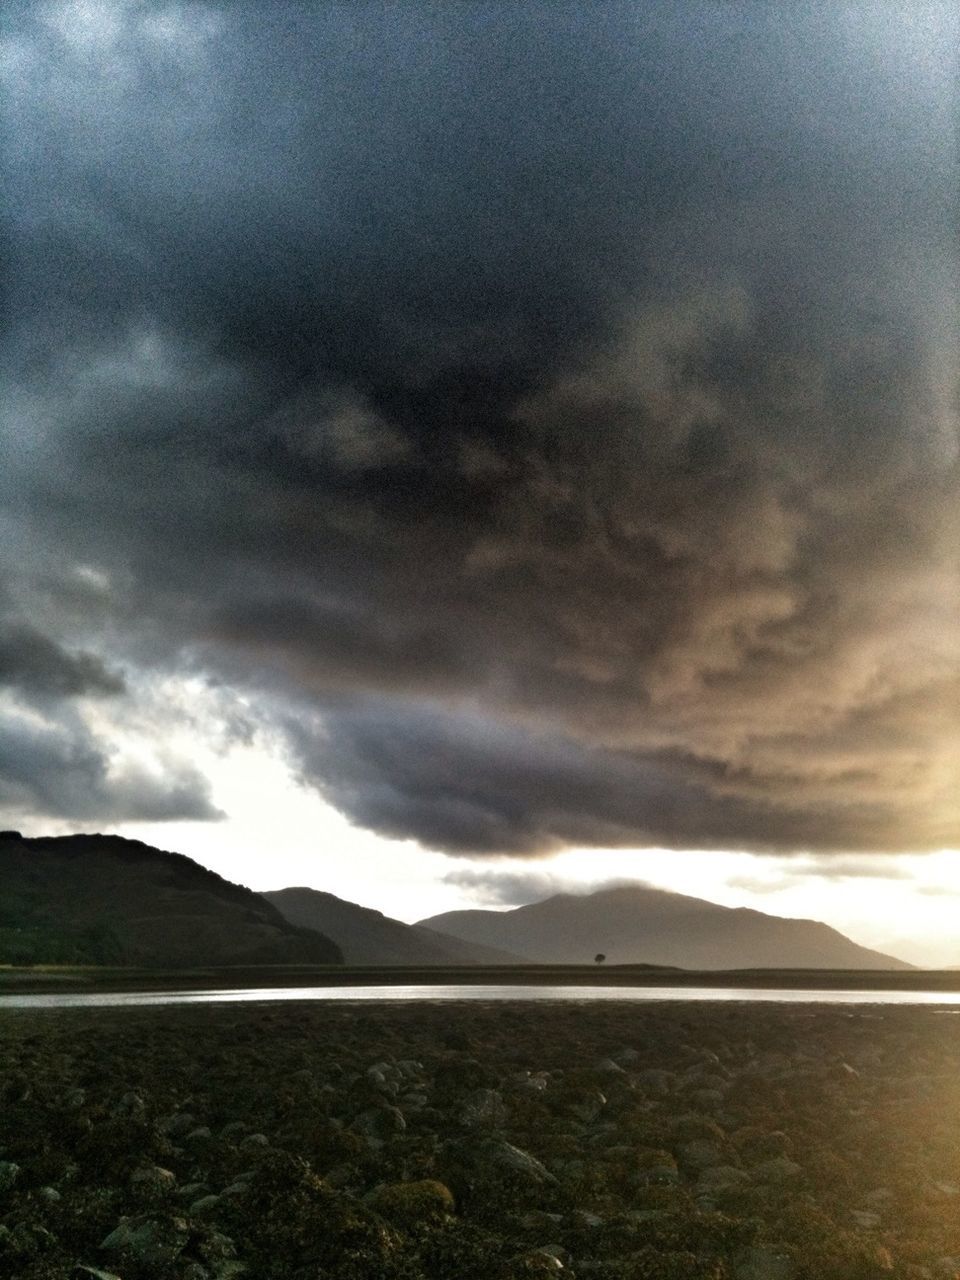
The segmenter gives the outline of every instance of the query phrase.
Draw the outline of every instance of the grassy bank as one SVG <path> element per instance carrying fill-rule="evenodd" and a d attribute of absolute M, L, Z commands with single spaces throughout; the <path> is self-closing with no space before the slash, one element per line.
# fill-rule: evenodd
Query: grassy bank
<path fill-rule="evenodd" d="M 422 967 L 342 966 L 241 966 L 214 968 L 162 970 L 115 967 L 64 966 L 0 967 L 0 990 L 53 992 L 65 989 L 127 991 L 184 989 L 188 990 L 343 985 L 519 984 L 841 990 L 960 991 L 960 971 L 926 970 L 893 971 L 875 970 L 789 970 L 757 969 L 709 971 L 663 969 L 640 966 L 574 965 L 528 965 L 506 966 Z"/>

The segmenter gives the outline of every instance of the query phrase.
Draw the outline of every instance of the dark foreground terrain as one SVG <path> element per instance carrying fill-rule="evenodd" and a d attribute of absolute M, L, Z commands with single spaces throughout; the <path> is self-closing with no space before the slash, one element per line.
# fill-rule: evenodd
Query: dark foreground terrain
<path fill-rule="evenodd" d="M 0 1275 L 26 1280 L 228 1280 L 504 1280 L 555 1275 L 586 1280 L 816 1280 L 955 1276 L 960 1264 L 960 1020 L 936 1009 L 757 1005 L 425 1005 L 263 1005 L 4 1013 L 0 1019 Z"/>

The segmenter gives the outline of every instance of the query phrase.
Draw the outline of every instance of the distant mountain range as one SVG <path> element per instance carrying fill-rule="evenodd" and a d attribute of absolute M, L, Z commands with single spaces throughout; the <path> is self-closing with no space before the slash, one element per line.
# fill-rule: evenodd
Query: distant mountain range
<path fill-rule="evenodd" d="M 183 855 L 163 852 L 143 843 L 114 836 L 88 835 L 28 839 L 13 833 L 0 833 L 0 963 L 114 964 L 152 967 L 292 963 L 340 963 L 343 957 L 337 945 L 320 933 L 296 927 L 258 894 L 221 878 Z"/>
<path fill-rule="evenodd" d="M 265 892 L 261 895 L 279 910 L 293 924 L 320 931 L 338 944 L 347 963 L 378 965 L 443 965 L 510 964 L 522 963 L 521 957 L 509 951 L 466 941 L 419 926 L 412 926 L 386 916 L 378 911 L 357 905 L 326 892 L 300 887 Z"/>
<path fill-rule="evenodd" d="M 0 963 L 104 964 L 163 967 L 275 964 L 331 964 L 447 966 L 531 963 L 591 964 L 599 952 L 610 962 L 713 970 L 747 968 L 911 969 L 905 962 L 858 945 L 830 927 L 814 921 L 783 919 L 752 910 L 727 908 L 686 896 L 641 886 L 608 888 L 584 895 L 563 894 L 510 911 L 469 910 L 443 913 L 411 926 L 317 889 L 291 888 L 259 894 L 228 881 L 186 857 L 111 835 L 25 838 L 14 832 L 0 832 Z"/>
<path fill-rule="evenodd" d="M 784 919 L 746 908 L 728 908 L 691 897 L 644 886 L 606 888 L 584 895 L 562 894 L 508 911 L 470 910 L 448 912 L 421 920 L 418 925 L 472 943 L 508 949 L 531 961 L 546 963 L 589 963 L 601 952 L 609 963 L 648 963 L 706 970 L 750 968 L 911 969 L 908 963 L 858 945 L 826 924 L 804 919 Z"/>

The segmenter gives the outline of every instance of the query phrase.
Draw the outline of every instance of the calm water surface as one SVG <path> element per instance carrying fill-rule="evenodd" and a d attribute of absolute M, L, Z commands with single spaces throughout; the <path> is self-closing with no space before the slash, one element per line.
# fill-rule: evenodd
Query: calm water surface
<path fill-rule="evenodd" d="M 960 1005 L 960 992 L 735 988 L 559 986 L 510 984 L 506 985 L 398 985 L 261 988 L 226 990 L 186 991 L 17 994 L 0 995 L 0 1010 L 18 1008 L 122 1007 L 182 1004 L 301 1001 L 351 1002 L 372 1001 L 620 1001 L 710 1001 L 845 1004 Z"/>

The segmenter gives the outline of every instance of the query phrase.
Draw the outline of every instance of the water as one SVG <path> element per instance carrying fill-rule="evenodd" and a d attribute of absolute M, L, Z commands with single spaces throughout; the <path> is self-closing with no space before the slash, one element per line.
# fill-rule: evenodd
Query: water
<path fill-rule="evenodd" d="M 38 994 L 21 993 L 0 995 L 0 1010 L 155 1006 L 159 1005 L 305 1001 L 337 1002 L 570 1001 L 592 1002 L 597 1001 L 708 1001 L 840 1004 L 960 1005 L 960 992 L 885 990 L 842 990 L 743 988 L 648 987 L 552 985 L 467 985 L 390 985 L 264 988 L 221 990 L 134 992 L 62 992 Z"/>

